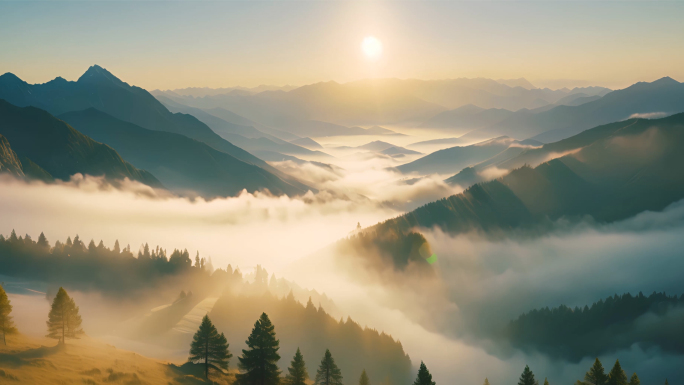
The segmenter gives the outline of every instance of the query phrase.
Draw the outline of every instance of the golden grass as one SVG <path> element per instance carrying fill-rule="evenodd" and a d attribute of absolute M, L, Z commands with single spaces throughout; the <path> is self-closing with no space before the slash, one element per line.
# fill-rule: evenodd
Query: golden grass
<path fill-rule="evenodd" d="M 201 368 L 180 367 L 142 356 L 133 352 L 121 350 L 92 338 L 85 336 L 77 340 L 67 340 L 66 345 L 58 345 L 56 340 L 44 338 L 33 338 L 22 335 L 7 336 L 7 346 L 0 344 L 0 384 L 7 384 L 124 384 L 128 385 L 147 384 L 162 384 L 166 385 L 185 384 L 208 384 L 201 377 Z M 234 381 L 234 372 L 226 376 L 211 375 L 214 384 L 231 385 Z"/>

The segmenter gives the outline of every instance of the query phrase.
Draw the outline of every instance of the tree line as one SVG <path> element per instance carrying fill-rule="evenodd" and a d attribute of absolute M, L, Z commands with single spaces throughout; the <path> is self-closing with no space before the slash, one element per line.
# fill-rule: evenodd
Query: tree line
<path fill-rule="evenodd" d="M 575 381 L 575 385 L 640 385 L 640 380 L 637 374 L 633 373 L 629 380 L 626 373 L 622 368 L 618 359 L 609 373 L 605 373 L 605 370 L 600 360 L 596 358 L 593 365 L 586 373 L 583 379 Z M 518 381 L 518 385 L 540 385 L 530 367 L 526 365 Z M 544 385 L 549 385 L 548 379 L 544 378 Z M 484 385 L 490 385 L 488 379 L 485 379 Z M 669 385 L 668 379 L 665 379 L 664 385 Z"/>
<path fill-rule="evenodd" d="M 67 338 L 75 338 L 84 333 L 81 327 L 82 321 L 81 317 L 79 313 L 79 308 L 63 288 L 60 287 L 52 302 L 46 323 L 48 332 L 47 337 L 57 339 L 59 343 L 64 344 Z M 18 330 L 15 325 L 11 313 L 13 308 L 4 288 L 0 284 L 0 330 L 2 334 L 4 344 L 7 345 L 6 336 L 9 335 L 17 334 Z"/>
<path fill-rule="evenodd" d="M 670 296 L 665 293 L 653 293 L 647 296 L 640 292 L 636 295 L 627 294 L 610 296 L 589 306 L 571 308 L 564 305 L 554 308 L 535 309 L 510 322 L 505 331 L 505 338 L 509 340 L 513 346 L 523 349 L 535 349 L 556 358 L 562 358 L 578 361 L 587 356 L 596 356 L 609 351 L 627 348 L 636 342 L 645 347 L 657 345 L 664 350 L 677 353 L 684 353 L 684 334 L 660 326 L 647 329 L 635 327 L 637 318 L 649 313 L 661 318 L 666 317 L 671 310 L 684 305 L 684 296 Z"/>
<path fill-rule="evenodd" d="M 243 349 L 238 364 L 239 372 L 236 376 L 236 384 L 243 385 L 306 385 L 309 376 L 301 350 L 297 348 L 288 368 L 284 379 L 277 364 L 281 357 L 279 353 L 280 347 L 280 341 L 276 338 L 275 327 L 266 313 L 261 313 L 246 341 L 247 349 Z M 217 329 L 206 314 L 191 341 L 189 361 L 204 366 L 205 379 L 209 379 L 210 373 L 221 375 L 225 374 L 232 356 L 229 350 L 229 345 L 224 334 L 219 334 Z M 330 349 L 326 349 L 322 357 L 314 378 L 314 385 L 343 385 L 343 375 L 331 353 Z M 422 361 L 414 385 L 436 385 L 425 364 Z M 363 368 L 358 381 L 358 385 L 371 385 L 367 372 Z"/>

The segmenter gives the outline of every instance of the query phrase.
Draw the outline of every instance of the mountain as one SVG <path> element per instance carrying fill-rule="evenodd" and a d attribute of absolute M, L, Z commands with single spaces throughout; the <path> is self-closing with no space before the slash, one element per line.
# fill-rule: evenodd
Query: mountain
<path fill-rule="evenodd" d="M 10 73 L 0 76 L 0 97 L 18 106 L 36 106 L 56 115 L 72 111 L 80 111 L 93 107 L 118 119 L 152 130 L 170 132 L 183 135 L 202 142 L 241 161 L 255 165 L 283 179 L 297 190 L 305 192 L 309 187 L 284 174 L 257 157 L 225 140 L 196 118 L 186 114 L 173 114 L 148 92 L 141 88 L 128 85 L 100 66 L 93 65 L 76 82 L 68 81 L 62 78 L 57 78 L 47 83 L 30 85 Z"/>
<path fill-rule="evenodd" d="M 396 146 L 392 144 L 382 141 L 373 141 L 363 145 L 355 147 L 358 149 L 376 152 L 380 152 L 389 148 L 394 147 Z"/>
<path fill-rule="evenodd" d="M 0 173 L 8 173 L 18 177 L 23 177 L 25 176 L 22 165 L 17 155 L 11 148 L 10 144 L 4 136 L 0 134 Z"/>
<path fill-rule="evenodd" d="M 310 149 L 323 149 L 323 147 L 318 143 L 312 139 L 308 137 L 304 137 L 304 138 L 297 139 L 290 141 L 291 143 Z"/>
<path fill-rule="evenodd" d="M 421 155 L 422 153 L 397 146 L 393 146 L 380 151 L 383 154 L 392 156 L 403 155 Z"/>
<path fill-rule="evenodd" d="M 279 90 L 262 92 L 257 94 L 231 92 L 226 94 L 199 97 L 163 94 L 179 103 L 203 109 L 211 113 L 210 109 L 219 108 L 231 111 L 252 121 L 300 136 L 320 136 L 345 135 L 345 127 L 424 122 L 438 113 L 471 104 L 487 109 L 494 108 L 514 111 L 525 108 L 532 109 L 552 104 L 564 97 L 577 93 L 592 95 L 603 94 L 609 90 L 591 87 L 570 90 L 528 89 L 518 86 L 513 87 L 488 79 L 457 79 L 428 81 L 411 79 L 367 79 L 348 83 L 324 82 L 302 86 L 288 91 Z M 311 128 L 311 121 L 338 125 L 336 131 L 332 125 L 324 129 L 319 125 L 314 132 Z M 358 135 L 364 133 L 347 130 L 346 135 Z"/>
<path fill-rule="evenodd" d="M 319 151 L 313 151 L 306 148 L 284 140 L 272 135 L 264 133 L 251 126 L 245 126 L 228 122 L 201 109 L 185 106 L 163 96 L 156 97 L 161 101 L 172 111 L 191 115 L 197 118 L 226 140 L 235 145 L 254 154 L 261 152 L 301 155 L 320 158 L 330 158 L 329 155 Z"/>
<path fill-rule="evenodd" d="M 570 137 L 587 129 L 603 124 L 627 119 L 636 114 L 653 114 L 668 115 L 684 111 L 684 85 L 670 78 L 663 78 L 650 83 L 641 82 L 624 89 L 611 92 L 597 100 L 589 102 L 576 106 L 558 106 L 549 110 L 535 114 L 513 116 L 491 126 L 479 129 L 466 134 L 462 139 L 476 139 L 506 135 L 518 139 L 533 138 L 541 142 L 549 143 Z"/>
<path fill-rule="evenodd" d="M 517 79 L 496 79 L 495 81 L 501 84 L 506 85 L 510 87 L 519 87 L 530 90 L 533 89 L 537 88 L 525 78 L 519 78 Z"/>
<path fill-rule="evenodd" d="M 112 148 L 96 141 L 76 130 L 64 122 L 54 117 L 47 112 L 34 107 L 18 107 L 0 99 L 0 132 L 25 165 L 31 169 L 31 174 L 39 173 L 40 168 L 55 178 L 67 180 L 76 173 L 98 176 L 102 175 L 109 179 L 120 179 L 127 178 L 155 187 L 163 186 L 152 174 L 144 170 L 140 170 L 122 159 L 120 155 Z"/>
<path fill-rule="evenodd" d="M 684 164 L 684 113 L 660 119 L 633 119 L 591 129 L 567 140 L 563 147 L 567 148 L 579 144 L 586 144 L 577 150 L 534 167 L 523 166 L 496 180 L 474 185 L 463 192 L 426 205 L 404 215 L 373 226 L 364 231 L 373 239 L 386 239 L 392 234 L 410 234 L 411 229 L 439 227 L 444 231 L 452 234 L 473 231 L 479 231 L 490 234 L 521 228 L 539 230 L 562 217 L 572 221 L 589 217 L 598 222 L 611 222 L 628 218 L 646 210 L 660 211 L 670 204 L 684 198 L 684 168 L 678 166 Z M 421 246 L 409 244 L 403 247 L 408 250 L 418 250 Z M 425 242 L 419 236 L 414 242 Z"/>
<path fill-rule="evenodd" d="M 146 129 L 131 123 L 120 120 L 94 108 L 81 111 L 65 113 L 59 117 L 80 131 L 95 139 L 111 146 L 134 164 L 154 172 L 168 188 L 182 194 L 199 194 L 206 197 L 225 196 L 234 196 L 244 189 L 250 192 L 268 189 L 271 193 L 294 195 L 301 193 L 301 191 L 272 174 L 252 164 L 244 162 L 209 146 L 202 142 L 174 133 Z"/>
<path fill-rule="evenodd" d="M 507 149 L 512 145 L 516 145 L 517 141 L 507 137 L 501 137 L 467 146 L 449 148 L 437 151 L 409 163 L 396 167 L 399 171 L 406 174 L 411 173 L 417 173 L 422 175 L 435 174 L 453 174 L 458 172 L 464 168 L 485 160 Z"/>

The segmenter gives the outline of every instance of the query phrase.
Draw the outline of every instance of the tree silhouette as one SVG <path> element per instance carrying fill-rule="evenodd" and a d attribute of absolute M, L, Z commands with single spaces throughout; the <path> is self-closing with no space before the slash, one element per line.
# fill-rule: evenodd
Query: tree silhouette
<path fill-rule="evenodd" d="M 546 378 L 545 377 L 544 384 L 545 385 L 549 385 L 548 379 Z"/>
<path fill-rule="evenodd" d="M 320 365 L 315 378 L 315 385 L 342 385 L 342 376 L 341 371 L 335 363 L 329 349 L 326 349 Z"/>
<path fill-rule="evenodd" d="M 288 369 L 288 373 L 286 377 L 286 383 L 289 385 L 305 385 L 309 377 L 306 369 L 304 360 L 299 348 L 298 347 L 296 353 Z"/>
<path fill-rule="evenodd" d="M 370 382 L 365 369 L 363 369 L 362 373 L 359 380 L 359 385 L 370 385 Z"/>
<path fill-rule="evenodd" d="M 229 353 L 227 340 L 223 333 L 219 334 L 216 328 L 206 314 L 203 318 L 198 330 L 194 336 L 191 345 L 189 361 L 198 362 L 203 362 L 205 367 L 205 378 L 209 379 L 209 369 L 212 368 L 216 370 L 227 369 L 229 360 L 233 355 Z"/>
<path fill-rule="evenodd" d="M 260 317 L 256 322 L 252 331 L 246 342 L 249 349 L 242 351 L 242 357 L 239 357 L 239 368 L 245 372 L 236 376 L 238 382 L 242 385 L 278 385 L 280 372 L 276 364 L 280 358 L 278 353 L 279 343 L 275 336 L 274 327 L 265 312 Z"/>
<path fill-rule="evenodd" d="M 0 330 L 3 334 L 3 342 L 6 346 L 6 335 L 18 333 L 14 325 L 12 318 L 10 314 L 12 310 L 12 306 L 6 293 L 3 287 L 0 284 Z"/>
<path fill-rule="evenodd" d="M 602 365 L 602 364 L 598 358 L 596 358 L 594 363 L 590 369 L 585 375 L 585 382 L 595 385 L 606 385 L 608 378 Z"/>
<path fill-rule="evenodd" d="M 640 380 L 636 373 L 633 373 L 633 374 L 630 379 L 629 384 L 630 385 L 640 385 Z"/>
<path fill-rule="evenodd" d="M 83 333 L 81 326 L 82 321 L 79 313 L 79 309 L 73 300 L 61 286 L 57 294 L 54 299 L 48 316 L 49 318 L 47 322 L 48 329 L 48 333 L 47 337 L 58 339 L 61 343 L 65 343 L 65 338 L 77 338 L 78 335 Z"/>
<path fill-rule="evenodd" d="M 490 385 L 488 379 L 489 378 L 485 378 L 485 380 L 483 384 L 484 385 Z"/>
<path fill-rule="evenodd" d="M 534 377 L 534 373 L 530 370 L 529 366 L 526 365 L 525 369 L 523 371 L 519 380 L 518 385 L 536 385 L 538 384 Z"/>
<path fill-rule="evenodd" d="M 608 385 L 627 385 L 628 383 L 627 377 L 618 360 L 617 359 L 608 376 Z"/>
<path fill-rule="evenodd" d="M 432 380 L 432 376 L 428 370 L 425 364 L 421 360 L 421 363 L 417 376 L 416 380 L 415 380 L 413 385 L 436 385 L 436 383 Z"/>

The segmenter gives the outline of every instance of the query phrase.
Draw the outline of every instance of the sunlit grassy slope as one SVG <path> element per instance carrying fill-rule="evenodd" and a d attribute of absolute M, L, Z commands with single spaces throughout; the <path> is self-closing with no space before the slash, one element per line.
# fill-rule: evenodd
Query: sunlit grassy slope
<path fill-rule="evenodd" d="M 145 357 L 129 351 L 121 350 L 92 338 L 86 337 L 76 340 L 67 340 L 66 346 L 58 346 L 55 340 L 44 338 L 33 338 L 22 335 L 8 336 L 6 347 L 0 343 L 0 384 L 178 384 L 207 384 L 202 378 L 202 369 L 191 364 L 186 364 L 180 367 Z M 226 376 L 213 375 L 211 379 L 216 384 L 232 384 L 235 377 L 231 374 Z"/>

